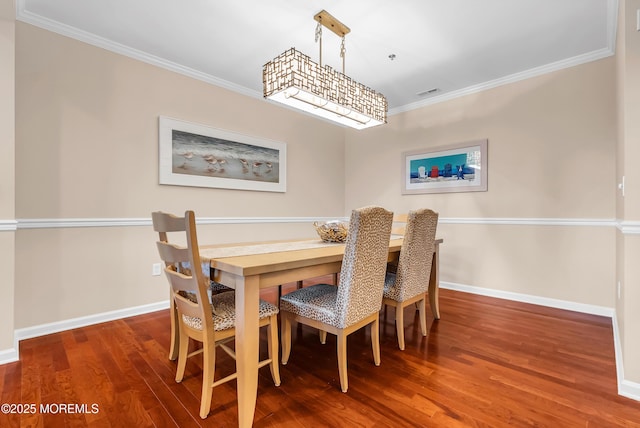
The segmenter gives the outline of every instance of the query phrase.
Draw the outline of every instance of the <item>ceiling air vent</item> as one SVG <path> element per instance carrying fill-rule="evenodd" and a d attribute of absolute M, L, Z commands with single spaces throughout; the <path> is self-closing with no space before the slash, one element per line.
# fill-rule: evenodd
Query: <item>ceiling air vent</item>
<path fill-rule="evenodd" d="M 441 91 L 440 90 L 439 88 L 433 88 L 431 89 L 419 92 L 415 95 L 419 96 L 423 96 L 432 95 Z"/>

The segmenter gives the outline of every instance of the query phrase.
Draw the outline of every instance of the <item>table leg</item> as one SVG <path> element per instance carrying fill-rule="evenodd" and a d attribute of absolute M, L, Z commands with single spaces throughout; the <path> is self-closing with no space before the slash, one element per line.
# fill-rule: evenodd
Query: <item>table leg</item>
<path fill-rule="evenodd" d="M 428 290 L 428 296 L 431 309 L 435 319 L 440 319 L 439 302 L 439 245 L 440 244 L 436 243 L 432 261 L 431 273 L 430 276 Z"/>
<path fill-rule="evenodd" d="M 259 277 L 245 277 L 236 282 L 236 358 L 238 406 L 238 427 L 251 427 L 253 423 L 257 394 L 259 347 Z"/>

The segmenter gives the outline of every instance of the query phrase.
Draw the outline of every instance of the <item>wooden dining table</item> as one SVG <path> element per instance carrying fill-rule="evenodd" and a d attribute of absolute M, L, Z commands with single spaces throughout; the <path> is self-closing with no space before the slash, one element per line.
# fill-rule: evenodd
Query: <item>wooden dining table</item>
<path fill-rule="evenodd" d="M 210 279 L 235 289 L 236 317 L 236 339 L 235 343 L 237 378 L 238 412 L 238 426 L 249 427 L 253 424 L 257 394 L 259 349 L 259 296 L 262 289 L 332 274 L 340 273 L 345 244 L 330 244 L 324 245 L 317 239 L 317 246 L 310 240 L 278 241 L 261 243 L 216 245 L 200 245 L 200 254 L 202 261 L 210 263 Z M 440 318 L 438 302 L 438 279 L 439 245 L 443 240 L 437 238 L 428 293 L 431 310 L 436 319 Z M 402 237 L 393 236 L 389 243 L 389 262 L 397 261 L 403 241 Z"/>

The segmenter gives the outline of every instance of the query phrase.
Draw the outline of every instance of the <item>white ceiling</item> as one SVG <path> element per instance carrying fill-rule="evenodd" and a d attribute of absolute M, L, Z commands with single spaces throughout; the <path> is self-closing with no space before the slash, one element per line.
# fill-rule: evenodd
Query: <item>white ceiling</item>
<path fill-rule="evenodd" d="M 346 37 L 346 74 L 387 96 L 391 114 L 544 73 L 602 58 L 614 54 L 617 7 L 617 0 L 342 0 L 53 0 L 17 0 L 17 18 L 22 21 L 252 96 L 262 98 L 262 65 L 292 46 L 318 60 L 318 46 L 314 41 L 316 22 L 312 16 L 324 9 L 352 29 Z M 325 29 L 323 33 L 323 62 L 341 71 L 338 36 Z M 438 93 L 427 96 L 416 94 L 437 87 Z M 389 54 L 395 54 L 395 60 L 389 60 Z"/>

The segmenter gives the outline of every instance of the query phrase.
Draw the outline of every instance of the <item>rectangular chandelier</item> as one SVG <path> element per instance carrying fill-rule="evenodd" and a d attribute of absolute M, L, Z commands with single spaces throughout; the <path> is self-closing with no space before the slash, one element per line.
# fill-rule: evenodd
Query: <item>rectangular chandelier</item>
<path fill-rule="evenodd" d="M 312 61 L 310 57 L 296 50 L 291 48 L 263 66 L 263 83 L 264 97 L 357 129 L 362 129 L 386 123 L 387 107 L 386 98 L 381 94 L 341 73 L 336 71 L 329 66 L 323 67 Z"/>
<path fill-rule="evenodd" d="M 292 48 L 286 51 L 263 66 L 263 93 L 264 97 L 357 129 L 362 129 L 386 123 L 387 113 L 387 101 L 383 95 L 366 86 L 355 81 L 344 74 L 344 36 L 351 30 L 324 10 L 313 17 L 319 23 L 316 32 L 316 41 L 320 40 L 320 64 L 312 61 L 310 57 Z M 343 57 L 343 74 L 328 66 L 322 66 L 322 26 L 325 26 L 342 38 L 341 56 Z"/>

